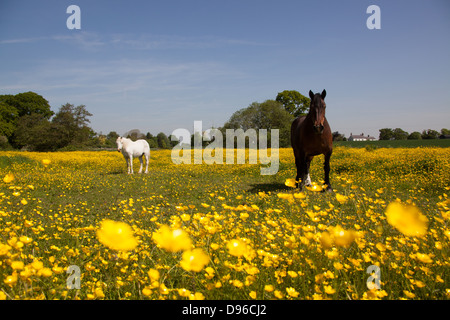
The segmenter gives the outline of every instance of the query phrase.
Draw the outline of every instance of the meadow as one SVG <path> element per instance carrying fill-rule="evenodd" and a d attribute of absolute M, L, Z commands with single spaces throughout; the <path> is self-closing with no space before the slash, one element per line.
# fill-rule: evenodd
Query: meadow
<path fill-rule="evenodd" d="M 295 170 L 292 149 L 280 149 L 280 166 L 277 175 L 261 176 L 259 164 L 223 165 L 172 164 L 169 150 L 152 150 L 148 174 L 126 175 L 126 165 L 121 153 L 108 151 L 39 153 L 9 151 L 0 153 L 0 299 L 347 299 L 450 299 L 449 267 L 450 171 L 450 148 L 358 148 L 336 147 L 331 160 L 331 181 L 334 193 L 315 192 L 321 188 L 323 157 L 316 157 L 311 164 L 312 187 L 301 192 L 292 187 Z M 73 275 L 66 273 L 69 266 L 78 266 L 80 271 L 79 288 L 68 280 Z"/>

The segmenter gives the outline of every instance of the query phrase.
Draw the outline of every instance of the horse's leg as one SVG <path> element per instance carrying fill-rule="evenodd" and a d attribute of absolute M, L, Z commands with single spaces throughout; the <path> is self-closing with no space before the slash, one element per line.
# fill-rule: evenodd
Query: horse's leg
<path fill-rule="evenodd" d="M 325 183 L 327 186 L 325 191 L 332 192 L 333 190 L 331 186 L 330 179 L 329 180 L 330 164 L 330 158 L 332 153 L 330 152 L 326 154 L 325 155 L 324 167 L 325 177 Z"/>
<path fill-rule="evenodd" d="M 301 177 L 301 159 L 302 157 L 299 152 L 294 152 L 295 159 L 295 163 L 297 171 L 296 178 L 295 177 L 296 183 L 296 188 L 300 187 Z"/>
<path fill-rule="evenodd" d="M 140 173 L 138 174 L 142 173 L 143 163 L 143 156 L 142 154 L 139 158 L 140 162 L 140 168 L 138 173 Z"/>
<path fill-rule="evenodd" d="M 296 188 L 300 187 L 299 186 L 299 182 L 298 184 L 299 181 L 300 175 L 300 162 L 299 157 L 296 156 L 295 159 L 295 163 L 297 171 L 296 178 L 295 177 L 296 183 Z"/>
<path fill-rule="evenodd" d="M 125 158 L 127 168 L 127 172 L 129 175 L 130 171 L 129 157 L 125 157 L 127 156 L 123 157 Z"/>
<path fill-rule="evenodd" d="M 129 158 L 129 165 L 130 163 L 129 172 L 127 173 L 131 174 L 135 173 L 133 171 L 133 157 L 130 153 Z"/>
<path fill-rule="evenodd" d="M 145 154 L 146 169 L 145 171 L 146 175 L 148 172 L 149 158 L 149 154 Z"/>
<path fill-rule="evenodd" d="M 313 158 L 313 156 L 309 156 L 307 157 L 306 158 L 306 175 L 305 184 L 306 186 L 310 186 L 311 185 L 310 170 L 310 164 Z"/>
<path fill-rule="evenodd" d="M 298 158 L 297 171 L 297 176 L 296 180 L 300 182 L 299 185 L 299 189 L 302 190 L 302 188 L 305 184 L 306 179 L 307 175 L 307 165 L 306 156 L 303 154 L 301 152 Z"/>

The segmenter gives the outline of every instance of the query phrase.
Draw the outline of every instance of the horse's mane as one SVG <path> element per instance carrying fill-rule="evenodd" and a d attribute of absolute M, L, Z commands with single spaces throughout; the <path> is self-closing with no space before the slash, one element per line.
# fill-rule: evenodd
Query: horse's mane
<path fill-rule="evenodd" d="M 121 137 L 122 143 L 124 146 L 130 144 L 128 143 L 132 142 L 132 140 L 128 138 L 125 137 Z"/>

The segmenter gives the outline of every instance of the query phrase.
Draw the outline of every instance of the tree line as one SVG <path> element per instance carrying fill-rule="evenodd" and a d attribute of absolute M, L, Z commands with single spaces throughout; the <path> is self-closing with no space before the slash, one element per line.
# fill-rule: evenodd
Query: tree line
<path fill-rule="evenodd" d="M 113 130 L 107 134 L 97 133 L 89 126 L 92 115 L 84 105 L 75 106 L 69 103 L 62 105 L 56 113 L 52 111 L 47 100 L 37 93 L 31 92 L 27 92 L 14 95 L 0 95 L 0 149 L 23 149 L 35 151 L 77 150 L 99 148 L 116 148 L 115 142 L 119 134 Z M 248 107 L 237 110 L 222 127 L 216 128 L 221 131 L 225 143 L 227 129 L 241 129 L 245 132 L 249 129 L 268 129 L 267 146 L 271 146 L 270 135 L 271 129 L 279 129 L 279 147 L 290 147 L 290 125 L 296 117 L 307 114 L 311 99 L 294 90 L 286 90 L 277 94 L 276 99 L 270 99 L 263 102 L 253 102 Z M 440 136 L 448 137 L 450 133 L 449 129 L 442 129 L 440 133 L 432 129 L 425 130 L 421 133 L 417 132 L 408 133 L 399 128 L 394 129 L 384 128 L 380 130 L 379 140 L 434 139 Z M 152 149 L 158 148 L 163 149 L 172 148 L 179 143 L 176 138 L 161 132 L 154 136 L 149 131 L 145 134 L 134 128 L 123 135 L 134 140 L 141 139 L 146 139 Z M 338 141 L 347 140 L 345 136 L 338 132 L 333 132 L 333 140 Z M 191 145 L 192 147 L 195 136 L 191 134 Z M 207 145 L 210 141 L 203 141 L 203 146 Z"/>
<path fill-rule="evenodd" d="M 89 126 L 92 115 L 84 105 L 75 106 L 69 103 L 62 105 L 56 113 L 52 111 L 47 100 L 37 93 L 31 92 L 26 92 L 13 95 L 0 95 L 0 149 L 23 149 L 31 151 L 39 151 L 74 150 L 98 148 L 116 148 L 115 142 L 119 134 L 113 130 L 107 134 L 97 133 Z M 254 102 L 249 107 L 236 111 L 222 127 L 216 129 L 222 130 L 224 138 L 227 129 L 268 129 L 280 129 L 280 147 L 289 146 L 290 124 L 295 117 L 305 113 L 309 106 L 310 99 L 295 91 L 283 91 L 277 95 L 276 100 L 268 100 L 262 103 Z M 141 139 L 147 139 L 151 148 L 169 149 L 178 144 L 177 140 L 162 132 L 154 135 L 149 132 L 145 134 L 135 129 L 122 135 L 134 140 Z M 194 139 L 194 133 L 191 138 L 192 143 Z M 205 141 L 203 145 L 210 143 Z"/>
<path fill-rule="evenodd" d="M 75 106 L 69 103 L 62 105 L 56 113 L 52 111 L 47 100 L 37 93 L 31 92 L 26 92 L 13 95 L 0 95 L 0 149 L 23 149 L 31 151 L 54 151 L 58 150 L 65 151 L 98 148 L 115 148 L 118 135 L 114 130 L 106 135 L 96 132 L 89 126 L 92 115 L 84 105 Z M 171 142 L 165 134 L 161 132 L 155 136 L 149 133 L 137 136 L 136 130 L 127 133 L 130 138 L 146 138 L 152 148 L 171 148 L 175 143 Z"/>
<path fill-rule="evenodd" d="M 380 134 L 379 135 L 379 140 L 412 140 L 431 139 L 446 138 L 450 138 L 450 129 L 442 128 L 440 132 L 430 129 L 424 130 L 420 133 L 421 132 L 416 131 L 409 133 L 405 131 L 400 128 L 390 129 L 392 128 L 384 128 L 379 130 Z"/>

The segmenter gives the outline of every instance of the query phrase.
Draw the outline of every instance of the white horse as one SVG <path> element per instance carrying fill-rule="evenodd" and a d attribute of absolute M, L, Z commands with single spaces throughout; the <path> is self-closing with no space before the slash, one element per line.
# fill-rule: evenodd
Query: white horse
<path fill-rule="evenodd" d="M 150 155 L 150 149 L 149 145 L 147 141 L 142 139 L 135 141 L 122 137 L 118 137 L 116 141 L 117 146 L 117 150 L 122 153 L 127 163 L 128 174 L 133 174 L 133 157 L 139 157 L 140 163 L 140 168 L 139 173 L 141 173 L 143 168 L 143 156 L 145 156 L 146 162 L 146 168 L 145 173 L 148 173 L 148 167 Z"/>

